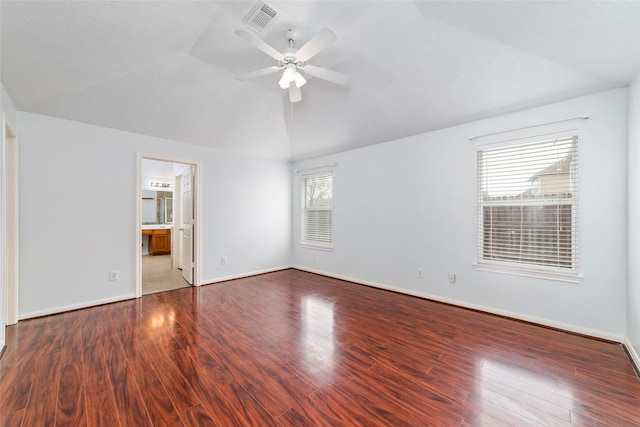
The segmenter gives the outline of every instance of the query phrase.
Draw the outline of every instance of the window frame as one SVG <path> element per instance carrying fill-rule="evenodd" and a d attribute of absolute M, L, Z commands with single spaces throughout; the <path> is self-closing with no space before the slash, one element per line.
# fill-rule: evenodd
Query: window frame
<path fill-rule="evenodd" d="M 579 269 L 578 246 L 578 209 L 579 163 L 577 159 L 579 150 L 579 139 L 577 134 L 572 134 L 567 135 L 522 141 L 504 141 L 500 144 L 488 144 L 477 147 L 477 194 L 476 198 L 477 208 L 477 236 L 476 261 L 473 265 L 476 270 L 494 272 L 574 283 L 580 283 L 583 277 Z M 484 208 L 499 206 L 518 206 L 522 207 L 533 206 L 542 208 L 552 206 L 571 205 L 571 266 L 567 268 L 546 264 L 541 261 L 537 263 L 530 260 L 526 262 L 510 261 L 484 257 L 486 232 L 484 218 Z M 574 157 L 571 166 L 571 198 L 563 198 L 559 196 L 550 203 L 543 196 L 538 199 L 533 198 L 529 200 L 517 199 L 510 203 L 509 201 L 498 203 L 486 200 L 482 194 L 483 174 L 485 173 L 480 160 L 483 153 L 505 148 L 510 149 L 516 149 L 520 146 L 542 145 L 554 141 L 565 140 L 569 137 L 574 145 L 571 149 Z M 532 181 L 531 189 L 535 190 L 536 182 Z"/>
<path fill-rule="evenodd" d="M 300 245 L 317 249 L 333 251 L 333 193 L 334 175 L 332 170 L 324 170 L 316 172 L 302 175 L 300 180 L 301 186 L 301 234 Z M 309 209 L 307 207 L 307 180 L 324 176 L 329 176 L 331 185 L 331 205 L 327 208 L 320 208 L 312 209 L 315 211 L 329 211 L 330 215 L 329 241 L 309 240 L 307 224 L 307 217 Z"/>

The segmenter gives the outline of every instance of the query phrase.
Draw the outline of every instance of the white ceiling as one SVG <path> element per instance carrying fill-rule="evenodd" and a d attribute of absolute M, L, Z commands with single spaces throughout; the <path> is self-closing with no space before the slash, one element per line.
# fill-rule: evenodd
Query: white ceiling
<path fill-rule="evenodd" d="M 373 144 L 590 93 L 627 85 L 640 67 L 640 2 L 581 1 L 523 2 L 339 1 L 265 1 L 278 13 L 259 36 L 278 49 L 286 48 L 284 29 L 293 28 L 299 32 L 298 47 L 324 27 L 334 30 L 339 40 L 308 62 L 352 75 L 348 88 L 311 78 L 302 89 L 303 101 L 292 106 L 285 91 L 278 87 L 278 74 L 247 81 L 235 81 L 234 74 L 272 65 L 276 62 L 234 34 L 255 2 L 231 1 L 1 1 L 1 80 L 19 110 L 31 112 L 274 159 L 296 160 Z"/>

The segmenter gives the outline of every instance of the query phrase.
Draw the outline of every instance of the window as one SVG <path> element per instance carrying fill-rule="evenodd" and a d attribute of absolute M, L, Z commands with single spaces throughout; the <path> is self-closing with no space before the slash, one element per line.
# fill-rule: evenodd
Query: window
<path fill-rule="evenodd" d="M 303 181 L 304 187 L 304 199 L 302 243 L 317 246 L 331 247 L 332 243 L 332 173 L 317 174 L 319 175 L 306 176 Z"/>
<path fill-rule="evenodd" d="M 478 156 L 478 264 L 493 264 L 533 270 L 553 270 L 566 273 L 577 273 L 577 181 L 578 165 L 577 136 L 569 137 L 519 145 L 479 150 Z"/>

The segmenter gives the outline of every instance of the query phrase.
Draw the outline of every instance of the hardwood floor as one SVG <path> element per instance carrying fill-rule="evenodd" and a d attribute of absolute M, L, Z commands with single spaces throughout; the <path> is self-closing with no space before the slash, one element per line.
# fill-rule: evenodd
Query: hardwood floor
<path fill-rule="evenodd" d="M 298 426 L 315 425 L 418 426 L 587 425 L 640 426 L 640 381 L 621 346 L 516 321 L 293 270 L 288 270 L 239 280 L 148 295 L 138 299 L 21 322 L 7 329 L 7 350 L 0 362 L 0 426 L 209 426 Z"/>

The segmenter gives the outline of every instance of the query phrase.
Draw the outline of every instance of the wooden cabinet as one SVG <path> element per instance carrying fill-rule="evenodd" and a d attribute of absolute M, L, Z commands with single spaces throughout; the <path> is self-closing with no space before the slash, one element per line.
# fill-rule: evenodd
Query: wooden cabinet
<path fill-rule="evenodd" d="M 156 229 L 152 230 L 142 230 L 142 235 L 149 235 L 149 255 L 162 255 L 171 253 L 171 229 Z"/>

